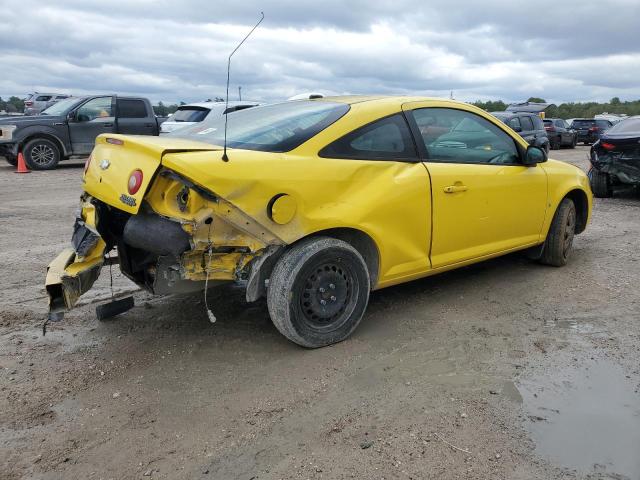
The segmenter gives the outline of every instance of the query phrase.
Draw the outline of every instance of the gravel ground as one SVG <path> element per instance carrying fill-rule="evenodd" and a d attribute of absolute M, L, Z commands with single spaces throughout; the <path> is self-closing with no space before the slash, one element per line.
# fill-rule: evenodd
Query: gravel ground
<path fill-rule="evenodd" d="M 640 313 L 640 198 L 632 191 L 596 202 L 591 226 L 577 240 L 568 266 L 558 269 L 536 265 L 517 254 L 374 293 L 362 324 L 349 341 L 309 352 L 284 340 L 270 323 L 264 302 L 246 305 L 240 292 L 228 287 L 213 294 L 217 324 L 208 321 L 201 295 L 158 298 L 136 291 L 136 308 L 114 320 L 97 322 L 94 302 L 109 296 L 108 276 L 104 271 L 96 289 L 60 323 L 51 325 L 43 338 L 41 328 L 47 307 L 43 283 L 46 264 L 67 244 L 81 187 L 81 164 L 69 164 L 55 171 L 17 175 L 5 164 L 0 166 L 1 271 L 0 308 L 0 478 L 66 479 L 193 478 L 238 479 L 319 478 L 560 479 L 640 479 Z M 587 147 L 553 152 L 552 157 L 586 168 Z M 122 293 L 136 288 L 114 269 L 115 290 Z"/>

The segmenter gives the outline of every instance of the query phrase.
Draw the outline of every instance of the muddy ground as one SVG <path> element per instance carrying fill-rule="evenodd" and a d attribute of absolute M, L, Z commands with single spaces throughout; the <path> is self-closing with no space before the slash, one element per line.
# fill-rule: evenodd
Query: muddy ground
<path fill-rule="evenodd" d="M 95 316 L 95 301 L 110 297 L 109 276 L 105 270 L 94 293 L 42 337 L 46 305 L 43 283 L 46 264 L 68 243 L 81 185 L 82 164 L 69 164 L 55 171 L 16 175 L 3 161 L 0 169 L 0 479 L 108 479 L 153 478 L 177 479 L 380 478 L 499 479 L 639 479 L 640 467 L 640 198 L 633 192 L 622 192 L 615 198 L 596 201 L 592 224 L 576 241 L 570 263 L 564 268 L 543 267 L 514 255 L 374 293 L 362 325 L 347 342 L 310 352 L 286 341 L 271 325 L 264 302 L 245 305 L 242 292 L 228 288 L 213 294 L 217 324 L 208 322 L 201 294 L 158 299 L 136 291 L 136 308 L 115 319 L 100 323 Z M 553 152 L 554 157 L 586 168 L 587 147 Z M 113 269 L 117 295 L 133 287 Z"/>

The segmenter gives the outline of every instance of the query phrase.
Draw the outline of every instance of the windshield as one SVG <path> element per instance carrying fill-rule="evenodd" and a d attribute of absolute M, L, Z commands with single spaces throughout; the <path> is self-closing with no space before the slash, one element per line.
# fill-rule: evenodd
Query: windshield
<path fill-rule="evenodd" d="M 626 120 L 625 120 L 618 123 L 609 129 L 607 133 L 610 134 L 627 134 L 631 133 L 638 134 L 640 133 L 640 118 L 631 118 Z"/>
<path fill-rule="evenodd" d="M 246 109 L 228 114 L 227 137 L 227 146 L 242 149 L 272 152 L 283 152 L 292 150 L 330 125 L 348 112 L 350 105 L 323 101 L 292 101 L 289 102 Z M 169 134 L 171 136 L 187 138 L 223 146 L 224 140 L 225 117 L 210 116 L 205 121 Z"/>
<path fill-rule="evenodd" d="M 40 115 L 45 115 L 58 116 L 66 114 L 68 110 L 69 110 L 82 100 L 78 98 L 70 98 L 59 101 L 50 107 L 42 111 Z"/>

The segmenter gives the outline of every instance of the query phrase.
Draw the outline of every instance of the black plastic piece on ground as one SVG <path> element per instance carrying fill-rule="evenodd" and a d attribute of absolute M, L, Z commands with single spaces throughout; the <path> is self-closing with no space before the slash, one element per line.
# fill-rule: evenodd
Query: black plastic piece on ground
<path fill-rule="evenodd" d="M 112 301 L 110 302 L 96 307 L 96 315 L 99 320 L 104 320 L 126 312 L 134 307 L 134 301 L 132 295 L 121 299 Z"/>

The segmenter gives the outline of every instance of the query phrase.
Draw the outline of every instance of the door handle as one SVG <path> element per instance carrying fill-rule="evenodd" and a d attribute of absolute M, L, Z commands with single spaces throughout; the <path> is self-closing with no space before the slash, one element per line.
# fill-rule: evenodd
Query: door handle
<path fill-rule="evenodd" d="M 112 123 L 104 123 L 102 124 L 103 128 L 112 127 L 113 127 L 114 124 Z"/>
<path fill-rule="evenodd" d="M 444 192 L 447 193 L 451 193 L 462 192 L 467 191 L 467 186 L 465 185 L 450 185 L 452 186 L 448 186 L 444 187 Z"/>
<path fill-rule="evenodd" d="M 152 123 L 145 123 L 144 126 L 147 127 L 152 127 L 155 125 Z"/>

